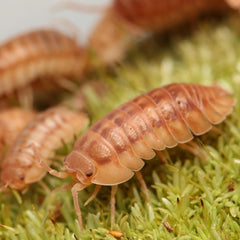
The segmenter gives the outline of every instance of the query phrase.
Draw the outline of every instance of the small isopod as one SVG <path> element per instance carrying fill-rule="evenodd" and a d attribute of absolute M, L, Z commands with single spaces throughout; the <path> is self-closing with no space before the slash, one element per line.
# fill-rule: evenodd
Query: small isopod
<path fill-rule="evenodd" d="M 2 188 L 9 188 L 19 190 L 26 188 L 29 184 L 40 180 L 46 173 L 45 169 L 41 167 L 36 159 L 36 153 L 45 161 L 54 155 L 54 150 L 61 147 L 64 142 L 70 142 L 78 132 L 85 128 L 88 123 L 88 117 L 84 114 L 80 113 L 76 113 L 64 107 L 54 107 L 36 116 L 21 132 L 13 145 L 3 160 L 2 165 L 1 180 Z"/>
<path fill-rule="evenodd" d="M 72 191 L 75 207 L 81 229 L 83 229 L 81 214 L 78 202 L 77 192 L 92 184 L 98 185 L 98 190 L 101 185 L 112 186 L 111 201 L 111 212 L 114 217 L 114 198 L 116 191 L 116 185 L 127 181 L 134 176 L 134 171 L 141 183 L 143 180 L 139 172 L 143 167 L 145 162 L 141 159 L 147 160 L 152 159 L 155 155 L 153 149 L 160 151 L 167 147 L 171 148 L 175 146 L 179 143 L 185 143 L 193 139 L 193 135 L 201 135 L 209 131 L 213 125 L 222 122 L 228 114 L 232 112 L 235 101 L 227 91 L 218 86 L 213 86 L 209 87 L 200 85 L 183 83 L 179 84 L 176 83 L 155 89 L 132 100 L 124 104 L 111 112 L 91 126 L 76 142 L 72 151 L 66 158 L 64 162 L 63 172 L 58 172 L 52 169 L 49 172 L 53 175 L 60 177 L 72 176 L 75 182 Z M 114 218 L 111 216 L 111 223 Z"/>
<path fill-rule="evenodd" d="M 114 0 L 111 6 L 106 11 L 102 20 L 97 25 L 93 31 L 89 39 L 89 47 L 96 55 L 100 63 L 105 64 L 110 64 L 114 62 L 119 61 L 125 56 L 126 51 L 136 38 L 144 35 L 150 31 L 158 32 L 162 32 L 173 29 L 187 22 L 192 22 L 200 16 L 207 13 L 225 13 L 230 10 L 230 6 L 223 0 L 184 0 L 186 1 L 178 0 Z M 231 2 L 235 0 L 227 0 Z"/>
<path fill-rule="evenodd" d="M 0 96 L 5 95 L 22 88 L 35 80 L 39 78 L 50 77 L 57 80 L 64 77 L 77 77 L 81 76 L 85 68 L 86 60 L 86 55 L 85 50 L 79 46 L 75 40 L 55 30 L 37 30 L 23 34 L 12 39 L 0 46 Z"/>
<path fill-rule="evenodd" d="M 0 111 L 0 158 L 2 157 L 4 148 L 7 147 L 7 148 L 11 146 L 21 130 L 26 126 L 29 121 L 33 119 L 36 113 L 32 111 L 18 108 L 10 108 L 12 109 L 7 109 Z"/>

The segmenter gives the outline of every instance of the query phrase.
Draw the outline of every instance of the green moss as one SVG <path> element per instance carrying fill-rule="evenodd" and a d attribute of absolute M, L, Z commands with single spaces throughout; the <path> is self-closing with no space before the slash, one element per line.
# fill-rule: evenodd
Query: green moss
<path fill-rule="evenodd" d="M 240 111 L 239 101 L 240 97 L 240 26 L 238 17 L 215 23 L 201 23 L 196 30 L 184 35 L 175 35 L 169 38 L 167 43 L 157 38 L 149 40 L 132 50 L 129 59 L 109 72 L 103 70 L 97 75 L 98 81 L 106 83 L 109 90 L 101 100 L 89 89 L 88 100 L 91 118 L 95 121 L 120 104 L 148 90 L 173 82 L 195 82 L 209 85 L 217 83 L 233 92 L 237 100 L 233 114 L 217 127 L 223 134 L 211 132 L 194 141 L 204 150 L 205 160 L 178 148 L 167 150 L 167 164 L 159 164 L 158 157 L 147 162 L 142 172 L 149 187 L 151 204 L 147 204 L 145 197 L 135 179 L 120 185 L 117 195 L 117 208 L 115 229 L 125 233 L 124 240 L 143 239 L 149 240 L 154 239 L 200 239 L 240 239 Z M 49 193 L 37 183 L 32 184 L 28 192 L 22 195 L 15 191 L 2 193 L 0 197 L 0 239 L 95 239 L 115 239 L 108 234 L 110 222 L 110 212 L 109 207 L 110 187 L 104 187 L 94 201 L 84 208 L 83 203 L 88 199 L 93 187 L 79 193 L 86 230 L 81 233 L 77 222 L 70 191 L 61 191 L 57 193 Z M 61 180 L 51 176 L 45 176 L 44 181 L 51 190 L 71 180 Z"/>

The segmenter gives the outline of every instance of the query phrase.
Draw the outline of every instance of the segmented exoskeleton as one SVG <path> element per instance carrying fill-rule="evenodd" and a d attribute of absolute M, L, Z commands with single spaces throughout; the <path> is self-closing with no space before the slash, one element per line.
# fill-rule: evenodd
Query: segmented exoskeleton
<path fill-rule="evenodd" d="M 81 214 L 77 199 L 77 192 L 92 184 L 114 186 L 124 182 L 133 177 L 134 173 L 140 171 L 144 165 L 143 159 L 148 160 L 155 156 L 153 149 L 160 151 L 167 147 L 171 148 L 175 146 L 179 143 L 185 143 L 193 139 L 193 135 L 202 135 L 211 129 L 213 124 L 217 124 L 224 120 L 227 115 L 231 113 L 235 101 L 228 92 L 218 86 L 209 87 L 195 84 L 171 84 L 164 87 L 155 89 L 132 100 L 124 104 L 111 112 L 91 126 L 75 143 L 73 151 L 66 157 L 63 169 L 66 172 L 57 172 L 53 169 L 49 171 L 54 175 L 61 177 L 72 176 L 76 183 L 72 188 L 72 192 L 75 206 L 81 228 L 82 224 Z M 111 196 L 115 196 L 116 188 L 112 192 Z"/>
<path fill-rule="evenodd" d="M 48 159 L 54 155 L 54 150 L 62 146 L 66 142 L 73 140 L 74 136 L 88 124 L 88 118 L 85 114 L 73 112 L 64 107 L 54 107 L 38 115 L 23 129 L 5 157 L 2 163 L 1 182 L 3 188 L 10 188 L 19 190 L 27 187 L 31 183 L 38 181 L 45 175 L 46 171 L 35 158 L 40 157 L 49 163 Z"/>
<path fill-rule="evenodd" d="M 54 30 L 37 30 L 35 31 L 29 32 L 16 37 L 8 41 L 4 44 L 0 46 L 0 96 L 5 95 L 14 91 L 22 88 L 37 79 L 41 78 L 45 78 L 49 80 L 49 77 L 57 80 L 66 77 L 77 77 L 81 76 L 85 68 L 86 60 L 86 52 L 79 46 L 75 40 L 61 33 Z"/>

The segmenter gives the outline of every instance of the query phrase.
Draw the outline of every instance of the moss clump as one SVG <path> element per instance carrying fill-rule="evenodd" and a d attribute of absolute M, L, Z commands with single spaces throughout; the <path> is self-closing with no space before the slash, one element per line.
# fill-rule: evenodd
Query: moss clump
<path fill-rule="evenodd" d="M 120 104 L 148 90 L 173 82 L 195 82 L 209 85 L 217 83 L 233 92 L 238 102 L 231 116 L 226 119 L 218 128 L 223 134 L 209 133 L 196 140 L 197 144 L 203 149 L 205 156 L 205 161 L 196 156 L 177 148 L 166 151 L 168 164 L 159 164 L 158 157 L 146 163 L 143 174 L 149 187 L 152 205 L 148 205 L 138 183 L 133 179 L 121 185 L 117 195 L 117 206 L 115 230 L 119 230 L 125 234 L 124 239 L 157 239 L 200 239 L 240 239 L 240 111 L 239 101 L 240 97 L 240 26 L 238 17 L 215 23 L 201 23 L 197 30 L 183 36 L 172 37 L 168 43 L 159 42 L 155 39 L 145 43 L 145 48 L 152 48 L 152 51 L 142 51 L 142 45 L 136 48 L 131 54 L 133 59 L 124 62 L 109 73 L 105 72 L 98 75 L 98 81 L 106 83 L 109 90 L 99 102 L 97 97 L 89 88 L 88 101 L 91 115 L 93 122 Z M 82 208 L 86 230 L 81 233 L 77 222 L 70 191 L 62 191 L 58 193 L 49 193 L 36 183 L 32 185 L 26 194 L 22 195 L 14 191 L 0 194 L 0 239 L 72 239 L 115 239 L 108 234 L 110 218 L 109 202 L 110 192 L 109 187 L 104 187 L 95 200 L 87 206 Z M 62 180 L 47 175 L 43 181 L 52 189 L 63 184 Z M 94 189 L 91 187 L 78 194 L 81 206 Z"/>

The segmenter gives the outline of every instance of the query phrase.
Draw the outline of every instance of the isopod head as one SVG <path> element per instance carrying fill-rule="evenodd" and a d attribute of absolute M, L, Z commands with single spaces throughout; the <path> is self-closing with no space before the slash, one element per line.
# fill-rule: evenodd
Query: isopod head
<path fill-rule="evenodd" d="M 4 166 L 4 171 L 2 171 L 1 176 L 1 183 L 4 188 L 9 188 L 17 190 L 21 190 L 28 187 L 28 186 L 33 180 L 37 181 L 41 179 L 45 173 L 44 169 L 36 162 L 34 164 L 30 158 L 28 160 L 27 158 L 28 156 L 24 155 L 22 157 L 19 153 L 16 157 L 18 158 L 21 165 L 16 167 L 14 161 L 12 164 L 9 160 L 10 163 Z M 27 171 L 25 170 L 28 169 Z"/>
<path fill-rule="evenodd" d="M 18 190 L 23 189 L 26 185 L 24 179 L 25 179 L 25 175 L 23 169 L 21 168 L 16 168 L 10 167 L 9 170 L 3 172 L 1 176 L 1 182 L 3 187 L 6 188 L 16 189 Z M 9 179 L 10 174 L 12 176 L 10 180 Z"/>
<path fill-rule="evenodd" d="M 72 175 L 74 179 L 85 185 L 90 185 L 91 183 L 92 178 L 95 174 L 95 168 L 92 161 L 91 161 L 85 157 L 78 151 L 73 151 L 66 157 L 65 162 L 63 169 L 65 171 Z"/>

